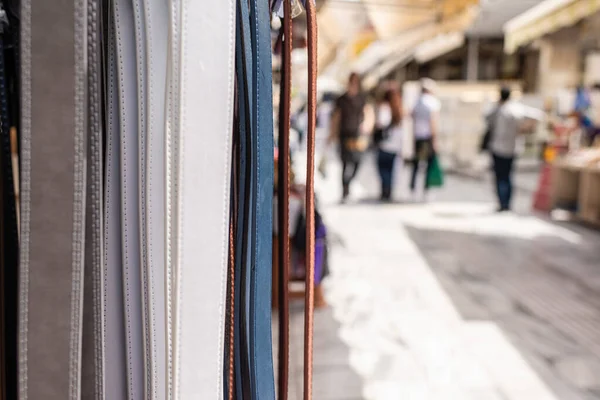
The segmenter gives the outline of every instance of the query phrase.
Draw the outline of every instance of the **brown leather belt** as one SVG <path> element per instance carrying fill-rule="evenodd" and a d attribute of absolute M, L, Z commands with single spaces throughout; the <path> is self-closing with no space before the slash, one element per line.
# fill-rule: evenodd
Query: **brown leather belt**
<path fill-rule="evenodd" d="M 278 227 L 279 239 L 278 243 L 279 265 L 279 315 L 278 396 L 278 400 L 288 400 L 289 354 L 289 265 L 290 258 L 289 249 L 289 212 L 290 182 L 290 165 L 289 142 L 290 120 L 291 88 L 292 19 L 291 14 L 291 1 L 284 1 L 283 36 L 281 83 L 280 114 L 278 144 L 279 151 L 278 166 Z"/>
<path fill-rule="evenodd" d="M 304 400 L 311 400 L 312 394 L 313 334 L 314 292 L 315 232 L 314 179 L 314 164 L 315 142 L 317 89 L 316 85 L 317 77 L 317 34 L 316 7 L 313 0 L 307 0 L 305 5 L 307 14 L 308 52 L 309 67 L 308 72 L 308 119 L 307 142 L 306 209 L 306 245 L 305 304 L 304 360 Z"/>

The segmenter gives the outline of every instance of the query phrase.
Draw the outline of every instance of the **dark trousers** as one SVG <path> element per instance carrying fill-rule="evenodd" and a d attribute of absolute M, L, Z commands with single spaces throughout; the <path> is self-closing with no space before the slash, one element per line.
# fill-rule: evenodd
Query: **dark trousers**
<path fill-rule="evenodd" d="M 501 209 L 505 210 L 509 209 L 512 195 L 512 182 L 511 178 L 514 160 L 514 157 L 506 157 L 493 154 L 493 165 L 496 182 L 496 187 L 499 204 Z"/>
<path fill-rule="evenodd" d="M 380 149 L 378 153 L 377 164 L 379 173 L 381 181 L 381 195 L 382 199 L 387 199 L 391 198 L 394 165 L 396 154 L 387 152 Z"/>
<path fill-rule="evenodd" d="M 428 175 L 431 167 L 434 154 L 433 147 L 433 142 L 431 138 L 427 139 L 419 139 L 415 140 L 415 156 L 413 162 L 413 167 L 410 186 L 412 192 L 416 187 L 416 182 L 420 160 L 425 159 L 427 163 L 426 176 Z M 429 189 L 428 181 L 425 178 L 425 190 Z"/>
<path fill-rule="evenodd" d="M 344 145 L 341 150 L 342 168 L 342 184 L 345 192 L 347 192 L 350 184 L 357 174 L 361 159 L 362 159 L 362 152 L 348 149 Z"/>

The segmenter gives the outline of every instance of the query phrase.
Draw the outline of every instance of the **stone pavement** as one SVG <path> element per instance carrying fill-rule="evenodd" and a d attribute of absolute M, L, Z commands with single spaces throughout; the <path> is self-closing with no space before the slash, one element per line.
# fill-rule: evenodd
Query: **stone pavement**
<path fill-rule="evenodd" d="M 321 208 L 330 231 L 331 251 L 331 274 L 325 284 L 329 308 L 316 312 L 314 400 L 352 399 L 563 400 L 600 400 L 600 259 L 599 234 L 575 225 L 561 226 L 529 213 L 532 193 L 517 190 L 516 213 L 495 215 L 490 186 L 486 183 L 449 176 L 445 185 L 429 204 L 401 204 L 381 205 L 368 200 L 376 195 L 377 180 L 371 160 L 367 159 L 353 188 L 354 200 L 347 205 L 339 206 L 338 166 L 332 161 L 327 178 L 318 185 Z M 302 372 L 302 306 L 295 305 L 292 313 L 291 400 L 301 398 Z"/>

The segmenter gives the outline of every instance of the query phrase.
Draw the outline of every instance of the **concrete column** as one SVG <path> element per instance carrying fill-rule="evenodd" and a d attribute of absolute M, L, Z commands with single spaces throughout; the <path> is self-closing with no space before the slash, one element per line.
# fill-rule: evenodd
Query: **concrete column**
<path fill-rule="evenodd" d="M 479 59 L 479 38 L 475 37 L 470 37 L 468 41 L 467 69 L 466 78 L 469 81 L 478 81 Z"/>

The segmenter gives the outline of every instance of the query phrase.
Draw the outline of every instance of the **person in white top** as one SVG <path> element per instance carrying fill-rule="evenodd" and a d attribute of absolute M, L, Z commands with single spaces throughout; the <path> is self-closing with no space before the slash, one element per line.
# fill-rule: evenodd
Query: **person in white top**
<path fill-rule="evenodd" d="M 401 152 L 402 146 L 402 110 L 401 97 L 399 93 L 396 89 L 388 89 L 385 94 L 383 100 L 379 105 L 377 111 L 377 116 L 376 127 L 382 135 L 382 137 L 378 144 L 378 151 L 377 164 L 381 182 L 381 201 L 387 201 L 391 200 L 394 169 L 396 158 Z"/>
<path fill-rule="evenodd" d="M 432 165 L 432 161 L 435 153 L 436 141 L 438 130 L 439 113 L 441 108 L 441 103 L 433 94 L 436 85 L 434 81 L 426 78 L 421 81 L 421 93 L 412 112 L 413 126 L 413 131 L 415 143 L 415 154 L 410 187 L 413 194 L 416 187 L 416 182 L 419 165 L 420 160 L 426 160 L 427 164 L 427 175 Z M 425 179 L 425 192 L 428 188 L 427 179 Z"/>
<path fill-rule="evenodd" d="M 544 117 L 544 113 L 540 110 L 515 102 L 509 101 L 511 92 L 509 88 L 503 87 L 500 91 L 500 100 L 495 111 L 488 115 L 488 125 L 492 127 L 491 131 L 490 148 L 493 158 L 493 163 L 496 182 L 496 187 L 499 204 L 499 212 L 509 211 L 512 194 L 512 183 L 511 178 L 514 161 L 517 151 L 518 143 L 517 139 L 521 130 L 522 124 L 525 119 L 530 119 L 538 121 L 542 121 Z"/>

